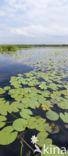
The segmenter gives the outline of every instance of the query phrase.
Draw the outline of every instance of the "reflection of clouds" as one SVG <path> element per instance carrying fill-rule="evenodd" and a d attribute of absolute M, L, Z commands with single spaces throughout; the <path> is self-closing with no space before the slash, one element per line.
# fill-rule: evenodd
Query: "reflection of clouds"
<path fill-rule="evenodd" d="M 67 63 L 68 59 L 68 48 L 53 48 L 49 47 L 51 48 L 36 48 L 26 49 L 20 50 L 15 53 L 14 53 L 11 55 L 12 52 L 6 56 L 5 55 L 1 55 L 0 59 L 1 59 L 3 63 L 4 61 L 4 64 L 0 62 L 1 66 L 2 67 L 14 64 L 24 64 L 28 65 L 28 64 L 32 66 L 33 64 L 37 64 L 37 61 L 39 65 L 43 64 L 44 62 L 44 64 L 49 62 L 49 59 L 53 60 L 55 62 L 59 62 L 57 61 L 62 62 L 63 62 L 65 59 Z M 41 61 L 42 63 L 39 62 Z"/>
<path fill-rule="evenodd" d="M 0 82 L 3 82 L 7 80 L 8 78 L 8 73 L 1 73 L 0 76 Z"/>
<path fill-rule="evenodd" d="M 68 48 L 33 48 L 35 49 L 32 49 L 28 50 L 30 49 L 23 51 L 22 50 L 20 54 L 18 53 L 17 55 L 13 56 L 13 59 L 16 61 L 13 63 L 25 64 L 29 65 L 34 66 L 38 63 L 38 66 L 40 66 L 46 63 L 48 64 L 50 62 L 50 58 L 52 62 L 52 59 L 54 63 L 61 62 L 59 63 L 63 63 L 65 59 L 66 64 L 68 61 L 67 57 L 68 59 L 68 52 L 67 54 Z"/>
<path fill-rule="evenodd" d="M 10 57 L 9 54 L 7 56 L 3 55 L 0 55 L 1 56 L 0 59 L 0 81 L 3 82 L 9 78 L 7 77 L 11 77 L 10 76 L 18 73 L 19 70 L 20 74 L 23 70 L 25 64 L 26 67 L 26 69 L 27 71 L 29 67 L 34 67 L 34 70 L 37 66 L 38 68 L 42 68 L 42 69 L 46 67 L 47 65 L 51 64 L 54 66 L 52 67 L 57 66 L 62 66 L 62 68 L 64 68 L 68 69 L 68 48 L 34 48 L 30 49 L 27 49 L 16 52 L 18 53 L 13 53 L 12 57 L 11 55 Z"/>

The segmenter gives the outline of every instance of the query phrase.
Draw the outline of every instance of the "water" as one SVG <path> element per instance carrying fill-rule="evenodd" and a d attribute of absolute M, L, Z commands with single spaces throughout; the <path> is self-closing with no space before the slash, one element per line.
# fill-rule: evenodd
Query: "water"
<path fill-rule="evenodd" d="M 68 48 L 60 48 L 56 47 L 58 48 L 31 48 L 18 50 L 17 52 L 5 52 L 1 53 L 0 51 L 0 87 L 2 87 L 8 85 L 9 85 L 9 81 L 12 75 L 13 76 L 17 76 L 18 74 L 22 74 L 26 72 L 26 73 L 36 69 L 37 70 L 39 71 L 44 68 L 47 70 L 47 66 L 52 65 L 52 67 L 53 69 L 55 65 L 57 66 L 59 70 L 61 70 L 63 69 L 65 73 L 68 72 Z M 20 143 L 19 145 L 18 140 L 15 141 L 17 142 L 12 143 L 12 145 L 5 146 L 1 146 L 0 149 L 0 156 L 19 156 L 20 148 Z M 65 134 L 63 130 L 58 134 L 58 138 L 57 139 L 57 134 L 51 135 L 50 136 L 53 140 L 54 144 L 58 145 L 60 147 L 65 145 L 67 149 L 68 143 L 68 139 L 67 134 L 68 132 L 66 128 L 65 132 Z M 34 131 L 28 131 L 28 136 L 26 133 L 26 138 L 30 143 L 30 137 L 27 137 L 32 135 L 38 132 Z M 23 154 L 25 156 L 32 156 L 33 154 L 32 154 L 27 148 L 26 153 L 24 149 Z M 62 128 L 64 126 L 62 122 L 60 121 L 56 124 L 60 125 L 60 123 Z M 56 107 L 52 109 L 55 109 L 56 111 L 60 111 L 60 109 Z M 39 110 L 41 117 L 43 114 L 43 118 L 44 117 L 43 113 Z M 65 81 L 68 81 L 68 77 L 67 76 Z M 29 155 L 28 152 L 28 150 L 29 151 Z M 63 139 L 62 137 L 63 135 Z"/>
<path fill-rule="evenodd" d="M 5 80 L 8 80 L 11 76 L 16 75 L 19 73 L 30 72 L 28 71 L 33 70 L 34 66 L 34 65 L 41 64 L 41 65 L 45 64 L 49 65 L 48 64 L 50 60 L 58 64 L 59 68 L 61 63 L 62 65 L 62 69 L 64 66 L 65 70 L 68 70 L 66 67 L 68 67 L 68 48 L 32 48 L 30 49 L 25 49 L 19 50 L 16 52 L 5 52 L 1 53 L 0 51 L 0 80 L 1 84 L 3 82 L 4 84 Z"/>

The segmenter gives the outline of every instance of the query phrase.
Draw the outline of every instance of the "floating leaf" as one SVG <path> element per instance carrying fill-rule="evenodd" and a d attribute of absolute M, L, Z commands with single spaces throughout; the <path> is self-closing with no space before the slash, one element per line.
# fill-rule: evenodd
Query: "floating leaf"
<path fill-rule="evenodd" d="M 8 110 L 9 106 L 9 102 L 7 102 L 3 100 L 2 101 L 0 105 L 0 114 L 3 115 L 7 115 Z"/>
<path fill-rule="evenodd" d="M 66 111 L 63 115 L 63 113 L 60 113 L 60 117 L 63 121 L 64 123 L 68 123 L 68 113 Z"/>
<path fill-rule="evenodd" d="M 8 119 L 4 116 L 0 116 L 0 128 L 4 127 L 6 124 L 6 122 L 4 122 Z"/>
<path fill-rule="evenodd" d="M 62 109 L 68 109 L 68 99 L 60 99 L 62 100 L 58 102 L 57 105 Z"/>
<path fill-rule="evenodd" d="M 51 111 L 46 112 L 46 117 L 50 120 L 55 121 L 59 119 L 59 115 L 55 112 L 50 110 Z"/>
<path fill-rule="evenodd" d="M 8 119 L 4 116 L 0 116 L 0 121 L 6 121 Z"/>
<path fill-rule="evenodd" d="M 13 122 L 13 127 L 15 130 L 21 132 L 19 131 L 24 131 L 26 129 L 27 125 L 27 121 L 25 119 L 19 118 L 17 119 Z"/>
<path fill-rule="evenodd" d="M 3 88 L 0 88 L 0 94 L 4 94 L 5 92 Z"/>
<path fill-rule="evenodd" d="M 11 89 L 10 86 L 6 86 L 5 88 L 4 86 L 4 91 L 7 91 Z"/>
<path fill-rule="evenodd" d="M 47 87 L 46 82 L 40 82 L 42 83 L 38 86 L 42 89 L 45 89 L 46 91 Z"/>
<path fill-rule="evenodd" d="M 6 122 L 0 122 L 0 128 L 4 127 L 6 124 Z"/>
<path fill-rule="evenodd" d="M 29 119 L 31 114 L 32 116 L 32 111 L 28 109 L 24 109 L 20 112 L 20 116 L 27 119 L 28 117 Z"/>
<path fill-rule="evenodd" d="M 46 132 L 40 132 L 40 134 L 39 132 L 37 136 L 38 140 L 37 144 L 41 147 L 43 147 L 43 146 L 45 143 L 46 138 L 48 137 L 48 133 Z"/>
<path fill-rule="evenodd" d="M 7 145 L 15 141 L 16 138 L 18 133 L 17 132 L 13 132 L 13 130 L 12 126 L 8 126 L 6 127 L 0 131 L 0 145 Z"/>
<path fill-rule="evenodd" d="M 48 88 L 51 88 L 53 90 L 57 90 L 58 89 L 57 84 L 53 83 L 50 83 L 48 86 Z"/>

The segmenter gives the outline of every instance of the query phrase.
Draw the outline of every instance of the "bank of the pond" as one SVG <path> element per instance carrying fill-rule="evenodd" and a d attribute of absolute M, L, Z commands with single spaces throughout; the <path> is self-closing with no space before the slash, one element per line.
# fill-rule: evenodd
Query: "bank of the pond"
<path fill-rule="evenodd" d="M 68 47 L 68 45 L 49 45 L 43 44 L 41 45 L 0 45 L 0 52 L 7 51 L 15 51 L 21 48 L 26 48 L 39 47 Z"/>

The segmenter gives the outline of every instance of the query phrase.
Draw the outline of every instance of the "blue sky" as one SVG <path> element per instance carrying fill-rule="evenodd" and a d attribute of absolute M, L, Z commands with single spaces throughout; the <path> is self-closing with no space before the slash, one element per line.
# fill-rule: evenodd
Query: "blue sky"
<path fill-rule="evenodd" d="M 0 0 L 0 44 L 68 44 L 68 0 Z"/>

